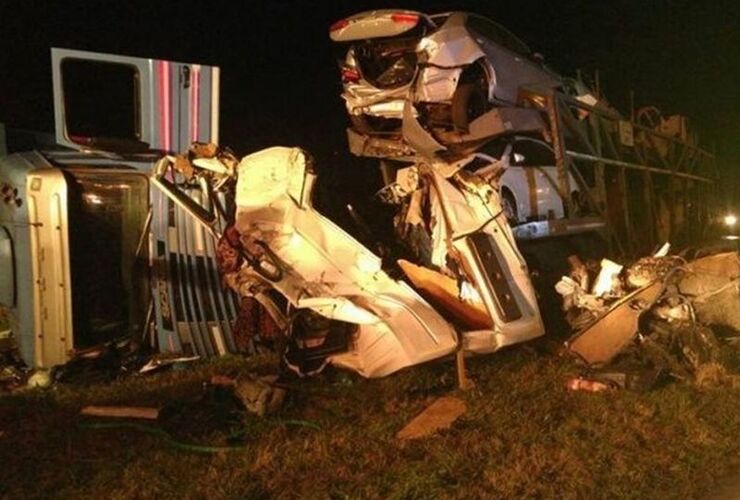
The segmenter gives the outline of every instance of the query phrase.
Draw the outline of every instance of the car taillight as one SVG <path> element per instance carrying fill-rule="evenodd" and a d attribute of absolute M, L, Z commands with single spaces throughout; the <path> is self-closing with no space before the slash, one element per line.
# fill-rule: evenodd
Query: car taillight
<path fill-rule="evenodd" d="M 347 19 L 342 19 L 338 21 L 337 21 L 330 26 L 329 31 L 332 32 L 336 31 L 345 27 L 349 24 L 349 20 Z"/>
<path fill-rule="evenodd" d="M 344 67 L 341 72 L 342 78 L 343 83 L 357 83 L 360 79 L 360 75 L 358 70 L 354 68 Z"/>
<path fill-rule="evenodd" d="M 391 15 L 391 20 L 397 23 L 406 24 L 415 24 L 419 21 L 419 16 L 415 14 L 403 13 L 395 13 Z"/>

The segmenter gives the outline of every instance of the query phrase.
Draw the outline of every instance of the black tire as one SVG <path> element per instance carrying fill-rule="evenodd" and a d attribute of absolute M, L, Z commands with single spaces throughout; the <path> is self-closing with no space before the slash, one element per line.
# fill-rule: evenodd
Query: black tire
<path fill-rule="evenodd" d="M 469 130 L 469 125 L 472 121 L 486 112 L 489 107 L 487 94 L 484 83 L 480 81 L 459 83 L 453 95 L 451 107 L 451 114 L 452 122 L 456 130 L 466 132 Z"/>

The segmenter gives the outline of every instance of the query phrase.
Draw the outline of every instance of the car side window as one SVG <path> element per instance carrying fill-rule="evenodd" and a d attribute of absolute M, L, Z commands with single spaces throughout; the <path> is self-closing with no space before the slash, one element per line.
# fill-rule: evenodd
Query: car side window
<path fill-rule="evenodd" d="M 523 42 L 510 32 L 501 26 L 494 22 L 482 17 L 473 15 L 469 15 L 466 20 L 466 25 L 473 31 L 483 36 L 493 42 L 500 45 L 517 54 L 525 57 L 529 57 L 531 53 L 530 49 Z"/>
<path fill-rule="evenodd" d="M 501 159 L 505 152 L 508 142 L 504 140 L 492 140 L 485 144 L 480 148 L 480 152 L 485 154 L 494 158 Z"/>
<path fill-rule="evenodd" d="M 471 16 L 467 16 L 466 23 L 469 28 L 476 33 L 486 38 L 492 42 L 503 46 L 505 38 L 495 24 L 484 18 L 477 16 Z"/>
<path fill-rule="evenodd" d="M 513 153 L 520 155 L 523 159 L 515 163 L 512 160 L 512 165 L 521 166 L 551 166 L 555 165 L 555 158 L 552 149 L 546 144 L 538 141 L 528 140 L 517 140 L 513 147 Z"/>

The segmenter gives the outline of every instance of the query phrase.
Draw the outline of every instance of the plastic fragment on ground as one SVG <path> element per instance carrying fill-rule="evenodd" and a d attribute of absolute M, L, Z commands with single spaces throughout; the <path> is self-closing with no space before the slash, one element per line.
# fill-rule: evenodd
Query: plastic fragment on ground
<path fill-rule="evenodd" d="M 598 275 L 594 284 L 592 291 L 593 295 L 602 296 L 608 294 L 613 290 L 615 279 L 624 267 L 608 259 L 602 259 L 601 264 L 601 270 Z"/>
<path fill-rule="evenodd" d="M 585 379 L 581 377 L 577 377 L 569 380 L 566 385 L 567 389 L 573 391 L 601 392 L 610 389 L 610 386 L 606 383 L 594 380 Z"/>

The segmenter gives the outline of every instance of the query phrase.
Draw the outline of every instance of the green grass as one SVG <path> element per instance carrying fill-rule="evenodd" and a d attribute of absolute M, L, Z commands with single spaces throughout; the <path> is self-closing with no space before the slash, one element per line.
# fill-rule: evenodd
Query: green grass
<path fill-rule="evenodd" d="M 247 415 L 239 426 L 246 431 L 244 449 L 203 455 L 174 448 L 158 437 L 128 429 L 80 429 L 79 407 L 88 404 L 163 404 L 195 398 L 210 375 L 270 370 L 271 359 L 229 357 L 195 366 L 190 370 L 128 379 L 108 385 L 89 387 L 60 387 L 0 397 L 0 496 L 15 498 L 297 498 L 434 498 L 438 497 L 653 498 L 698 498 L 713 488 L 716 481 L 740 466 L 740 389 L 720 388 L 700 391 L 690 386 L 675 384 L 642 394 L 625 391 L 604 393 L 567 392 L 563 382 L 578 371 L 569 359 L 555 355 L 550 340 L 470 360 L 468 366 L 477 388 L 466 393 L 456 393 L 453 362 L 441 362 L 411 369 L 380 380 L 367 380 L 339 371 L 306 381 L 295 381 L 280 415 L 261 419 Z M 438 395 L 453 393 L 466 400 L 468 411 L 449 429 L 421 441 L 397 442 L 394 434 Z M 233 427 L 211 424 L 194 414 L 193 420 L 164 421 L 160 424 L 179 439 L 220 446 Z M 292 418 L 319 424 L 322 430 L 285 423 Z"/>

